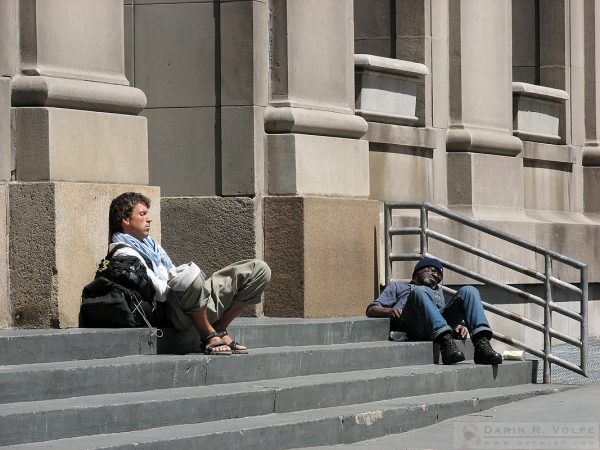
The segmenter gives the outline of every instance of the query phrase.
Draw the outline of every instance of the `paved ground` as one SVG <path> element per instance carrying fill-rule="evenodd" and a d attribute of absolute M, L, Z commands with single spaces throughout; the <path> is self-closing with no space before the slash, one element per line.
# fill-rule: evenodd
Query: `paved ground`
<path fill-rule="evenodd" d="M 551 373 L 552 383 L 585 385 L 590 384 L 600 385 L 600 336 L 594 337 L 588 339 L 588 376 L 587 378 L 556 365 L 551 365 Z M 553 346 L 552 353 L 557 356 L 575 364 L 579 364 L 580 358 L 579 351 L 576 347 L 569 345 Z M 538 374 L 538 382 L 542 381 L 542 365 L 540 362 Z"/>

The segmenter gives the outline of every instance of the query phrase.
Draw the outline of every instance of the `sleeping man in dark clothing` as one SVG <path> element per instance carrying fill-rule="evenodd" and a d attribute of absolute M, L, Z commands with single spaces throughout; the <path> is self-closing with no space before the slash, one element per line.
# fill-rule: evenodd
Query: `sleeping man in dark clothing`
<path fill-rule="evenodd" d="M 415 266 L 410 283 L 398 282 L 391 282 L 377 299 L 368 305 L 366 313 L 368 317 L 390 317 L 393 328 L 406 332 L 410 340 L 431 340 L 439 344 L 443 364 L 453 364 L 464 360 L 465 356 L 458 348 L 453 338 L 453 333 L 461 339 L 466 339 L 470 334 L 475 347 L 474 362 L 478 364 L 489 364 L 496 365 L 502 363 L 502 356 L 491 348 L 492 332 L 484 312 L 479 292 L 474 286 L 463 286 L 446 304 L 440 284 L 443 278 L 443 265 L 439 260 L 432 258 L 422 258 Z"/>

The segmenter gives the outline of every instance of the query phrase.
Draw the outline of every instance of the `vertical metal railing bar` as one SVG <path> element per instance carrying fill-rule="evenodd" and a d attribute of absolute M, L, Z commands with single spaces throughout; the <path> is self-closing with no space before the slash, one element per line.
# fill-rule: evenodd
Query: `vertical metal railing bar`
<path fill-rule="evenodd" d="M 580 339 L 582 343 L 580 358 L 580 364 L 583 374 L 587 376 L 587 354 L 588 346 L 587 348 L 588 326 L 588 301 L 589 297 L 588 286 L 588 269 L 586 265 L 585 267 L 581 268 L 581 284 L 582 290 L 580 312 L 582 319 L 580 323 Z"/>
<path fill-rule="evenodd" d="M 440 241 L 504 266 L 544 282 L 546 299 L 541 298 L 455 265 L 446 261 L 441 261 L 448 269 L 478 281 L 493 285 L 531 301 L 544 308 L 544 321 L 543 325 L 483 301 L 485 309 L 544 333 L 544 348 L 543 352 L 495 331 L 494 336 L 502 342 L 521 348 L 542 359 L 544 363 L 543 374 L 544 383 L 549 383 L 551 379 L 551 362 L 567 369 L 586 376 L 587 352 L 588 271 L 587 265 L 561 254 L 546 249 L 516 237 L 473 221 L 432 204 L 426 203 L 386 203 L 384 208 L 385 214 L 386 246 L 386 283 L 390 281 L 392 261 L 414 260 L 426 256 L 433 256 L 428 253 L 428 238 L 432 237 Z M 544 257 L 544 274 L 517 264 L 429 229 L 428 224 L 428 215 L 429 211 L 471 227 L 490 235 L 537 253 Z M 580 367 L 551 354 L 552 337 L 581 348 Z M 415 235 L 420 234 L 420 253 L 402 254 L 392 254 L 392 235 Z M 391 228 L 393 209 L 420 209 L 420 227 Z M 580 341 L 552 328 L 552 312 L 557 312 L 580 322 Z M 577 293 L 581 301 L 580 314 L 553 303 L 553 286 L 560 287 Z M 580 270 L 581 288 L 552 276 L 552 265 L 553 259 Z M 445 292 L 456 293 L 450 288 L 443 286 Z"/>
<path fill-rule="evenodd" d="M 391 228 L 392 222 L 392 208 L 384 203 L 384 217 L 386 257 L 385 271 L 385 275 L 386 285 L 388 284 L 391 278 L 392 269 L 391 268 L 392 261 L 389 256 L 391 255 L 392 251 L 392 235 L 387 231 Z"/>
<path fill-rule="evenodd" d="M 428 227 L 428 213 L 427 208 L 425 204 L 423 204 L 420 209 L 420 219 L 421 231 L 420 252 L 422 257 L 428 253 L 428 239 L 427 235 Z"/>
<path fill-rule="evenodd" d="M 544 307 L 544 355 L 543 382 L 546 383 L 551 383 L 551 372 L 550 361 L 548 357 L 551 353 L 551 342 L 550 329 L 552 325 L 552 312 L 550 306 L 552 302 L 552 287 L 550 279 L 552 275 L 552 259 L 550 255 L 545 255 L 545 276 L 546 274 L 545 289 L 546 303 Z"/>

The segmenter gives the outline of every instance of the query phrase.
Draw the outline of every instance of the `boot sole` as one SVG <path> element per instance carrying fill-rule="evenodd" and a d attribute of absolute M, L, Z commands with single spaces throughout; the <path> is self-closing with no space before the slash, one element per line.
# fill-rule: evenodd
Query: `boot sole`
<path fill-rule="evenodd" d="M 454 354 L 447 360 L 442 359 L 442 363 L 445 365 L 449 365 L 457 363 L 465 360 L 465 355 L 461 352 L 457 352 L 459 353 Z"/>

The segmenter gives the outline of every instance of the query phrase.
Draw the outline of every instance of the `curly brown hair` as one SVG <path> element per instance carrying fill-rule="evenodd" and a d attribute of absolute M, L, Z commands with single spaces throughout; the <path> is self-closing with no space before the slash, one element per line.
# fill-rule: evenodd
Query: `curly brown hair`
<path fill-rule="evenodd" d="M 111 242 L 113 234 L 117 232 L 122 232 L 122 220 L 130 218 L 136 205 L 141 203 L 150 209 L 151 200 L 143 194 L 135 192 L 125 192 L 112 200 L 109 210 L 109 230 L 108 241 Z"/>

